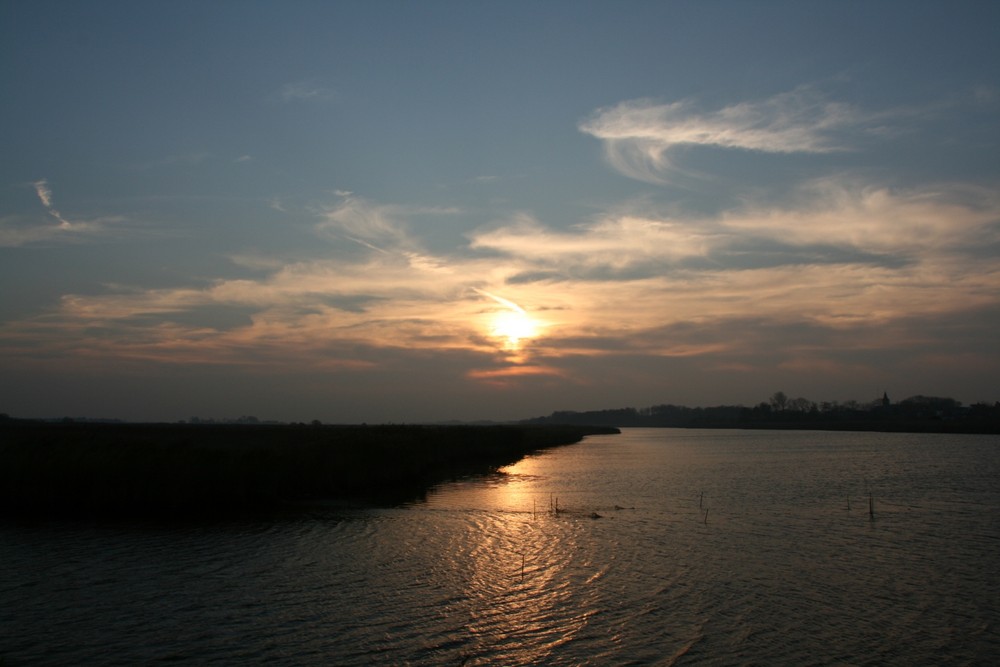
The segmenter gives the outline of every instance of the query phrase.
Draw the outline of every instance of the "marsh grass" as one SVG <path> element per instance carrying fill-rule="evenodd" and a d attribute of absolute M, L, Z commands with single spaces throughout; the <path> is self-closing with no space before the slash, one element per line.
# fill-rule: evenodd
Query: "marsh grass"
<path fill-rule="evenodd" d="M 569 426 L 504 425 L 490 426 L 428 426 L 406 425 L 364 426 L 130 424 L 54 423 L 11 420 L 0 425 L 0 513 L 17 516 L 191 515 L 255 511 L 313 499 L 346 499 L 378 503 L 396 502 L 417 497 L 438 482 L 471 474 L 484 473 L 509 464 L 538 449 L 576 442 L 589 433 L 612 432 L 616 429 Z"/>

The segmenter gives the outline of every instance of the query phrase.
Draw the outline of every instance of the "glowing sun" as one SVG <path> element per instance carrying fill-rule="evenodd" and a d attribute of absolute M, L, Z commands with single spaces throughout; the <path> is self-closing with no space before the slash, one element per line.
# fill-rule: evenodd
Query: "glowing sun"
<path fill-rule="evenodd" d="M 505 347 L 512 349 L 519 348 L 521 340 L 535 337 L 538 333 L 538 324 L 522 310 L 507 310 L 496 313 L 493 317 L 491 324 L 491 335 L 505 340 Z"/>
<path fill-rule="evenodd" d="M 541 326 L 538 321 L 532 318 L 522 307 L 510 300 L 476 288 L 476 292 L 496 302 L 502 309 L 492 312 L 487 325 L 490 336 L 500 339 L 505 350 L 516 351 L 520 349 L 524 340 L 530 339 L 538 336 Z"/>

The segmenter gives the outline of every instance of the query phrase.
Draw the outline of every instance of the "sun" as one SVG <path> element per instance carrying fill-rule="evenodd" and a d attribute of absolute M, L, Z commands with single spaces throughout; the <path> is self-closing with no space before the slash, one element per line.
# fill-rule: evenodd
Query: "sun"
<path fill-rule="evenodd" d="M 543 327 L 542 323 L 530 316 L 526 310 L 516 303 L 508 299 L 477 288 L 473 288 L 476 293 L 493 301 L 499 308 L 494 308 L 488 311 L 489 317 L 484 323 L 490 336 L 501 341 L 502 347 L 505 351 L 512 353 L 511 359 L 519 359 L 524 341 L 537 337 Z"/>
<path fill-rule="evenodd" d="M 505 310 L 494 314 L 491 324 L 491 334 L 503 340 L 506 349 L 519 349 L 522 340 L 533 338 L 538 335 L 538 324 L 524 312 L 519 310 Z"/>

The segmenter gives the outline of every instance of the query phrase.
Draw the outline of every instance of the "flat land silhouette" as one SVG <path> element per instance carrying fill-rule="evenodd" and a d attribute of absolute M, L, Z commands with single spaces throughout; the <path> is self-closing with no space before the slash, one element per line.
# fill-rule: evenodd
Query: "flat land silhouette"
<path fill-rule="evenodd" d="M 17 516 L 138 517 L 229 514 L 283 508 L 307 501 L 342 500 L 368 503 L 392 503 L 420 497 L 434 484 L 467 475 L 493 471 L 539 449 L 577 442 L 588 434 L 617 432 L 614 428 L 558 425 L 423 426 L 225 425 L 68 423 L 8 419 L 0 422 L 0 514 Z"/>

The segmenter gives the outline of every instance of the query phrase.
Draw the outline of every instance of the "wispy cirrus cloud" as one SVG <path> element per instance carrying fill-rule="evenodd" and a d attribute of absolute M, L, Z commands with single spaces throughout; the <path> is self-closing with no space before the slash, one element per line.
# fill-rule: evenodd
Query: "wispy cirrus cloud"
<path fill-rule="evenodd" d="M 713 234 L 707 225 L 694 225 L 677 220 L 651 217 L 647 215 L 626 213 L 618 216 L 602 217 L 592 222 L 577 225 L 565 230 L 548 229 L 530 216 L 519 215 L 510 224 L 472 234 L 469 245 L 475 249 L 495 251 L 527 261 L 540 270 L 565 272 L 580 278 L 597 268 L 600 275 L 610 278 L 615 273 L 652 262 L 671 262 L 683 258 L 704 256 L 712 244 Z"/>
<path fill-rule="evenodd" d="M 55 207 L 53 191 L 47 179 L 43 178 L 30 183 L 49 220 L 54 220 L 56 224 L 50 223 L 39 224 L 37 217 L 25 216 L 6 216 L 0 220 L 0 247 L 16 247 L 33 243 L 61 240 L 66 241 L 77 240 L 86 236 L 105 232 L 109 224 L 121 222 L 123 218 L 116 216 L 108 216 L 86 220 L 71 220 Z"/>
<path fill-rule="evenodd" d="M 49 187 L 46 179 L 41 179 L 41 180 L 33 182 L 32 185 L 41 203 L 47 208 L 52 208 L 52 193 Z"/>
<path fill-rule="evenodd" d="M 870 252 L 924 259 L 973 247 L 1000 243 L 1000 195 L 992 188 L 943 184 L 912 190 L 898 190 L 852 182 L 837 177 L 809 181 L 798 188 L 794 203 L 782 207 L 751 205 L 740 211 L 723 214 L 721 223 L 735 233 L 765 237 L 800 246 L 815 244 L 854 248 Z"/>
<path fill-rule="evenodd" d="M 783 207 L 750 206 L 707 219 L 622 209 L 558 231 L 525 214 L 470 234 L 467 243 L 449 252 L 431 252 L 421 246 L 418 219 L 454 215 L 451 209 L 382 204 L 350 195 L 321 214 L 318 229 L 334 255 L 290 262 L 251 262 L 257 277 L 219 280 L 205 286 L 146 289 L 110 286 L 103 295 L 70 294 L 45 318 L 8 325 L 0 334 L 6 345 L 32 346 L 53 335 L 88 359 L 97 354 L 200 363 L 310 363 L 347 364 L 362 349 L 367 363 L 377 364 L 377 349 L 407 350 L 412 354 L 453 352 L 483 362 L 466 373 L 469 378 L 519 377 L 490 333 L 491 315 L 510 302 L 540 323 L 540 333 L 519 365 L 570 376 L 574 358 L 638 355 L 678 359 L 709 358 L 729 367 L 753 367 L 764 343 L 753 336 L 782 335 L 774 363 L 834 364 L 843 345 L 875 350 L 921 349 L 943 344 L 944 325 L 959 313 L 1000 309 L 1000 272 L 992 255 L 977 249 L 1000 242 L 1000 203 L 987 193 L 958 187 L 905 192 L 827 181 L 804 187 L 797 202 Z M 199 319 L 199 313 L 231 309 L 246 314 L 223 326 Z"/>
<path fill-rule="evenodd" d="M 321 101 L 334 99 L 336 96 L 335 92 L 314 79 L 306 79 L 285 83 L 278 91 L 276 95 L 278 100 L 285 103 L 297 101 Z"/>
<path fill-rule="evenodd" d="M 408 209 L 397 205 L 375 204 L 346 191 L 335 191 L 341 200 L 339 204 L 326 209 L 322 214 L 323 220 L 315 226 L 320 234 L 328 236 L 342 236 L 378 251 L 380 243 L 395 246 L 412 246 L 414 242 L 407 228 Z"/>
<path fill-rule="evenodd" d="M 801 87 L 757 102 L 743 102 L 708 111 L 701 109 L 695 100 L 687 99 L 669 103 L 659 103 L 649 100 L 632 100 L 599 110 L 590 118 L 579 124 L 580 130 L 604 142 L 606 157 L 613 167 L 626 176 L 651 183 L 667 183 L 680 168 L 675 158 L 681 149 L 700 146 L 774 153 L 827 153 L 848 150 L 852 147 L 840 135 L 843 131 L 858 129 L 874 117 L 848 104 L 830 101 L 813 87 Z"/>
<path fill-rule="evenodd" d="M 423 261 L 428 267 L 440 265 L 422 251 L 419 236 L 410 228 L 414 222 L 452 217 L 460 213 L 460 209 L 452 207 L 430 207 L 375 203 L 344 190 L 336 190 L 335 194 L 340 198 L 340 203 L 322 211 L 322 220 L 314 227 L 320 235 L 332 239 L 345 238 L 376 252 L 392 252 L 409 258 L 413 261 Z"/>
<path fill-rule="evenodd" d="M 1000 247 L 1000 202 L 990 191 L 958 187 L 896 192 L 885 188 L 866 188 L 830 180 L 802 187 L 799 204 L 781 207 L 751 206 L 709 219 L 663 218 L 617 214 L 558 232 L 521 217 L 508 225 L 480 232 L 470 239 L 471 247 L 498 253 L 521 272 L 510 277 L 541 294 L 559 294 L 568 310 L 560 313 L 564 320 L 577 319 L 594 335 L 615 337 L 685 321 L 723 326 L 726 319 L 765 315 L 783 322 L 806 321 L 834 327 L 851 326 L 863 321 L 887 322 L 918 314 L 931 316 L 1000 302 L 1000 271 L 990 254 L 976 251 L 981 247 Z"/>
<path fill-rule="evenodd" d="M 42 179 L 32 183 L 36 193 L 42 204 L 51 216 L 57 220 L 62 228 L 69 229 L 74 226 L 67 220 L 62 215 L 54 206 L 52 192 L 46 179 Z"/>

